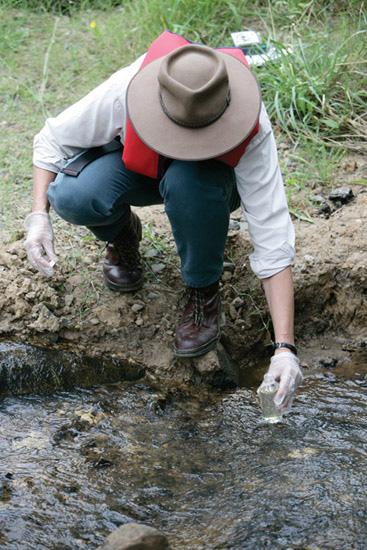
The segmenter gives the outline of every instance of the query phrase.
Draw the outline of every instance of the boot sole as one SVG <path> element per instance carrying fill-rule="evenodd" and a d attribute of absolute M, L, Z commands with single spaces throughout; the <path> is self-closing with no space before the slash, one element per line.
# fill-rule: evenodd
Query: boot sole
<path fill-rule="evenodd" d="M 184 350 L 182 351 L 178 350 L 174 347 L 173 351 L 175 356 L 178 357 L 192 358 L 201 356 L 205 354 L 215 348 L 220 338 L 220 334 L 218 334 L 214 339 L 202 346 L 198 348 L 190 350 Z"/>
<path fill-rule="evenodd" d="M 124 286 L 118 285 L 110 281 L 105 277 L 104 276 L 104 281 L 106 286 L 111 290 L 115 292 L 130 292 L 138 290 L 142 288 L 143 284 L 143 280 L 140 280 L 133 284 Z"/>

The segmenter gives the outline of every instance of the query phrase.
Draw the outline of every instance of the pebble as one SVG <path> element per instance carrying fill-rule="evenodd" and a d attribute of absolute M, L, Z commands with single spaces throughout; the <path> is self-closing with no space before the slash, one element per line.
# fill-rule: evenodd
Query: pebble
<path fill-rule="evenodd" d="M 229 306 L 229 314 L 232 320 L 235 320 L 237 318 L 238 314 L 237 310 L 236 309 L 232 303 Z"/>
<path fill-rule="evenodd" d="M 307 254 L 304 256 L 304 260 L 305 264 L 309 266 L 313 266 L 315 263 L 315 258 L 311 255 Z"/>
<path fill-rule="evenodd" d="M 144 309 L 145 305 L 143 302 L 136 302 L 131 306 L 131 310 L 135 313 L 136 313 Z"/>
<path fill-rule="evenodd" d="M 223 265 L 223 270 L 225 271 L 229 271 L 233 273 L 235 269 L 235 264 L 232 262 L 224 262 Z"/>
<path fill-rule="evenodd" d="M 231 302 L 231 305 L 236 309 L 237 309 L 241 308 L 244 304 L 244 303 L 243 299 L 238 296 Z"/>
<path fill-rule="evenodd" d="M 138 326 L 142 326 L 144 323 L 143 319 L 140 317 L 136 319 L 135 324 Z"/>
<path fill-rule="evenodd" d="M 232 219 L 230 219 L 229 226 L 229 230 L 232 231 L 239 231 L 241 227 L 239 221 Z"/>
<path fill-rule="evenodd" d="M 111 533 L 107 538 L 104 545 L 99 548 L 99 550 L 169 550 L 170 548 L 168 541 L 165 535 L 161 533 L 156 529 L 142 524 L 132 523 L 128 523 L 123 525 Z"/>
<path fill-rule="evenodd" d="M 159 254 L 158 250 L 154 248 L 150 248 L 145 252 L 145 256 L 148 258 L 152 258 L 158 256 Z"/>
<path fill-rule="evenodd" d="M 319 214 L 323 214 L 328 217 L 331 213 L 332 211 L 331 207 L 328 202 L 325 201 L 322 205 L 318 211 Z"/>
<path fill-rule="evenodd" d="M 224 271 L 222 275 L 222 281 L 224 282 L 228 281 L 232 279 L 233 275 L 230 271 Z"/>
<path fill-rule="evenodd" d="M 317 363 L 318 366 L 322 368 L 334 368 L 337 366 L 338 360 L 338 359 L 331 357 L 323 357 L 325 358 L 320 358 Z"/>
<path fill-rule="evenodd" d="M 345 204 L 348 202 L 353 199 L 354 195 L 352 189 L 348 187 L 343 187 L 332 190 L 329 195 L 329 199 L 334 202 L 342 202 L 340 203 Z"/>
<path fill-rule="evenodd" d="M 314 194 L 316 195 L 311 196 L 311 201 L 313 202 L 321 205 L 322 204 L 325 202 L 325 197 L 319 194 Z"/>
<path fill-rule="evenodd" d="M 151 265 L 151 270 L 152 268 L 153 273 L 157 274 L 162 272 L 166 267 L 166 265 L 162 263 L 155 263 Z"/>
<path fill-rule="evenodd" d="M 74 299 L 74 296 L 72 294 L 68 294 L 64 296 L 64 303 L 66 307 L 69 307 L 72 303 Z"/>

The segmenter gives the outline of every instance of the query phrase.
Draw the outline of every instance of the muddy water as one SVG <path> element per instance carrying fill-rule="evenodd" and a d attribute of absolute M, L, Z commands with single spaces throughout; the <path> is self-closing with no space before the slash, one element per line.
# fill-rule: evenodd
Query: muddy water
<path fill-rule="evenodd" d="M 358 363 L 348 366 L 348 377 L 342 369 L 308 369 L 303 388 L 286 423 L 268 426 L 261 422 L 255 392 L 257 380 L 244 377 L 244 388 L 192 398 L 176 396 L 168 399 L 141 383 L 127 382 L 95 389 L 56 393 L 51 396 L 5 398 L 0 403 L 0 547 L 7 549 L 57 549 L 96 548 L 116 526 L 132 520 L 156 526 L 167 534 L 174 549 L 365 549 L 367 537 L 367 405 L 366 356 L 359 356 Z"/>

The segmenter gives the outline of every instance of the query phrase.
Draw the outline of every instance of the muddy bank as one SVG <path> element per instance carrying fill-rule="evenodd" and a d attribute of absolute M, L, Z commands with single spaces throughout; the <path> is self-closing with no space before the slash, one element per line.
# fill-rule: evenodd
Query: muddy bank
<path fill-rule="evenodd" d="M 222 368 L 215 353 L 210 354 L 200 361 L 176 361 L 171 353 L 178 301 L 182 288 L 178 260 L 166 218 L 161 207 L 138 210 L 145 225 L 143 253 L 146 270 L 146 281 L 142 290 L 128 295 L 113 293 L 103 287 L 100 264 L 104 253 L 102 244 L 94 242 L 85 229 L 72 227 L 59 220 L 55 220 L 59 261 L 57 272 L 54 278 L 47 280 L 36 274 L 26 261 L 22 240 L 3 245 L 0 251 L 0 337 L 4 340 L 27 342 L 49 348 L 59 348 L 93 357 L 102 357 L 136 366 L 143 365 L 152 380 L 163 378 L 167 382 L 183 383 L 214 379 Z M 334 212 L 328 219 L 318 216 L 312 225 L 296 221 L 297 239 L 297 257 L 294 270 L 296 294 L 296 328 L 299 342 L 324 334 L 336 334 L 346 340 L 361 341 L 367 337 L 366 263 L 367 242 L 366 231 L 367 193 L 362 191 L 348 204 Z M 226 320 L 222 340 L 226 355 L 236 364 L 246 367 L 265 355 L 264 346 L 269 340 L 270 322 L 260 284 L 249 268 L 248 255 L 251 249 L 244 223 L 238 213 L 234 217 L 227 245 L 227 258 L 222 283 Z"/>

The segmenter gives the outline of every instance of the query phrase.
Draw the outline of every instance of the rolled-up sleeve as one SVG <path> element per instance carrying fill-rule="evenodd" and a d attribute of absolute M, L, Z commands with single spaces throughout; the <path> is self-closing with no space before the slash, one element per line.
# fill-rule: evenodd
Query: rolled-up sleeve
<path fill-rule="evenodd" d="M 264 106 L 262 106 L 260 118 L 260 131 L 250 143 L 235 170 L 237 185 L 241 200 L 243 210 L 248 223 L 248 228 L 254 251 L 250 255 L 250 264 L 253 271 L 259 278 L 266 278 L 274 275 L 293 263 L 295 251 L 295 234 L 288 208 L 283 181 L 279 165 L 275 141 L 270 122 Z"/>

